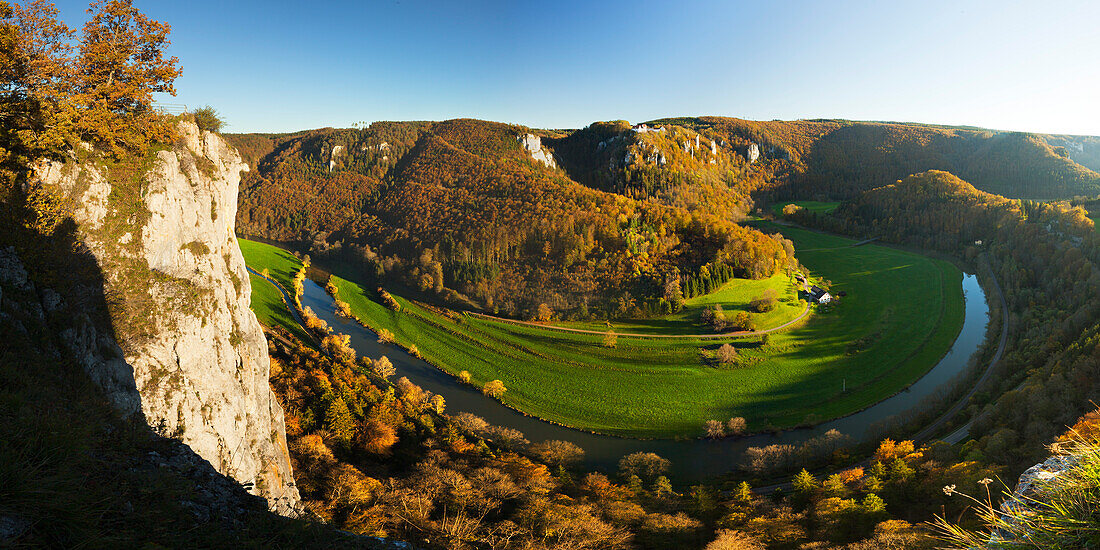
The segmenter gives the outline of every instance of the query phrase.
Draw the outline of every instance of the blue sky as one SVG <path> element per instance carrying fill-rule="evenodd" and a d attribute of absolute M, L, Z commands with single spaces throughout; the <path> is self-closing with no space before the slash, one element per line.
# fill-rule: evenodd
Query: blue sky
<path fill-rule="evenodd" d="M 177 82 L 178 96 L 164 101 L 195 106 L 210 104 L 224 114 L 233 132 L 284 131 L 385 120 L 435 120 L 470 117 L 549 128 L 576 128 L 597 120 L 625 119 L 636 122 L 660 117 L 709 114 L 754 119 L 841 118 L 973 125 L 1001 129 L 1100 135 L 1100 2 L 938 2 L 789 2 L 629 1 L 549 2 L 283 1 L 134 1 L 146 14 L 172 24 L 172 54 L 179 57 L 185 73 Z M 79 28 L 85 18 L 86 2 L 58 1 L 64 21 Z"/>

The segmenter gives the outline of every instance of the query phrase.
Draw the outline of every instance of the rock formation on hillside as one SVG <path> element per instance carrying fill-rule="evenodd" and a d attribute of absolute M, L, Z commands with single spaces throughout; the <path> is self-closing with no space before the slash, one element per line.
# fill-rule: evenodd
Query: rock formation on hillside
<path fill-rule="evenodd" d="M 529 133 L 517 137 L 526 151 L 530 154 L 532 159 L 541 163 L 548 167 L 553 168 L 557 167 L 556 163 L 551 152 L 543 148 L 540 137 Z"/>
<path fill-rule="evenodd" d="M 250 282 L 234 232 L 240 171 L 249 169 L 237 153 L 218 136 L 185 122 L 180 124 L 181 140 L 170 149 L 156 151 L 140 163 L 124 169 L 96 162 L 43 163 L 36 172 L 36 182 L 69 202 L 80 242 L 89 249 L 102 271 L 113 327 L 98 326 L 89 319 L 75 320 L 65 336 L 74 354 L 124 416 L 141 412 L 150 426 L 164 434 L 178 438 L 219 470 L 267 499 L 272 509 L 289 514 L 298 504 L 286 443 L 283 414 L 268 385 L 269 365 L 266 340 L 250 305 Z M 46 308 L 67 298 L 59 296 L 43 300 Z"/>

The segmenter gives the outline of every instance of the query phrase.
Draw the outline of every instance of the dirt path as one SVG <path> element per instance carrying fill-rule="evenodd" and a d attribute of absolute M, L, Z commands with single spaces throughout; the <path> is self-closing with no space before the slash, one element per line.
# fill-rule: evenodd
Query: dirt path
<path fill-rule="evenodd" d="M 613 333 L 618 337 L 647 338 L 687 338 L 712 339 L 729 338 L 764 334 L 779 331 L 789 327 L 803 319 L 809 313 L 810 305 L 808 301 L 803 311 L 795 318 L 781 325 L 767 329 L 754 331 L 738 331 L 720 334 L 703 334 L 673 335 L 630 333 Z M 467 312 L 468 315 L 500 322 L 529 326 L 558 331 L 598 335 L 605 335 L 609 331 L 601 331 L 563 327 L 509 319 L 473 312 Z"/>

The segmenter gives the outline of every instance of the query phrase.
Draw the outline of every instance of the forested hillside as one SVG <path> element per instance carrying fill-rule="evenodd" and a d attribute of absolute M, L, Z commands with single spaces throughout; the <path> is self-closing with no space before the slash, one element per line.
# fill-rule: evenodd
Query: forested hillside
<path fill-rule="evenodd" d="M 1100 365 L 1096 352 L 1100 323 L 1100 242 L 1082 208 L 1007 199 L 979 191 L 951 173 L 932 171 L 907 177 L 896 184 L 869 191 L 840 206 L 832 216 L 809 216 L 803 220 L 826 229 L 871 237 L 987 262 L 993 268 L 1011 312 L 1009 346 L 987 395 L 1000 397 L 984 404 L 970 434 L 981 437 L 966 451 L 970 457 L 1008 465 L 1014 470 L 1035 462 L 1043 455 L 1043 445 L 1083 413 L 1090 402 L 1100 399 Z"/>
<path fill-rule="evenodd" d="M 626 121 L 599 122 L 572 132 L 536 131 L 520 126 L 464 119 L 441 122 L 380 122 L 361 129 L 322 129 L 290 135 L 230 135 L 253 168 L 242 189 L 238 228 L 245 233 L 297 245 L 313 254 L 355 263 L 379 282 L 397 283 L 451 305 L 531 318 L 541 309 L 556 317 L 572 319 L 636 316 L 672 311 L 678 307 L 685 278 L 696 276 L 704 265 L 730 267 L 737 276 L 757 278 L 772 274 L 790 262 L 791 250 L 735 223 L 752 211 L 758 198 L 847 199 L 925 170 L 945 170 L 959 175 L 982 191 L 1015 198 L 1044 199 L 1100 195 L 1100 175 L 1072 161 L 1065 147 L 1051 147 L 1049 136 L 910 124 L 814 120 L 758 122 L 718 117 L 661 119 L 633 127 Z"/>
<path fill-rule="evenodd" d="M 958 175 L 981 190 L 1014 198 L 1043 199 L 1063 199 L 1075 196 L 1100 194 L 1100 175 L 1074 161 L 1067 148 L 1053 147 L 1049 141 L 1052 137 L 1033 134 L 914 124 L 857 122 L 836 120 L 812 120 L 759 122 L 717 117 L 701 117 L 688 119 L 664 119 L 650 124 L 678 123 L 731 142 L 741 139 L 760 143 L 763 158 L 790 158 L 791 177 L 783 178 L 775 196 L 782 198 L 807 197 L 840 199 L 853 197 L 863 191 L 891 183 L 908 175 L 929 170 L 944 170 Z"/>
<path fill-rule="evenodd" d="M 1052 135 L 1043 135 L 1044 140 L 1061 156 L 1066 156 L 1076 162 L 1094 171 L 1100 171 L 1100 137 L 1094 136 Z"/>
<path fill-rule="evenodd" d="M 320 130 L 270 140 L 270 152 L 262 155 L 263 140 L 252 136 L 230 136 L 260 156 L 243 185 L 238 227 L 241 232 L 306 246 L 313 255 L 357 264 L 364 274 L 387 284 L 397 283 L 448 303 L 530 318 L 547 311 L 570 319 L 667 312 L 679 307 L 681 277 L 725 271 L 747 278 L 768 277 L 794 261 L 791 245 L 730 222 L 729 216 L 697 207 L 689 209 L 668 201 L 635 199 L 577 184 L 565 172 L 534 161 L 518 139 L 530 131 L 524 127 L 470 120 L 455 120 L 436 123 L 377 123 L 361 130 Z"/>

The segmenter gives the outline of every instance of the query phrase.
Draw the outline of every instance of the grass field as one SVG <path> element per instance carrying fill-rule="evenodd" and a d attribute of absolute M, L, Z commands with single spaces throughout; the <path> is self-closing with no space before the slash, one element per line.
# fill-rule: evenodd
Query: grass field
<path fill-rule="evenodd" d="M 1094 224 L 1094 231 L 1100 233 L 1100 213 L 1089 212 L 1088 217 L 1093 220 Z"/>
<path fill-rule="evenodd" d="M 752 314 L 758 330 L 779 326 L 796 318 L 803 310 L 804 304 L 799 301 L 796 287 L 791 278 L 781 273 L 770 278 L 761 280 L 735 279 L 728 281 L 717 291 L 685 300 L 683 309 L 678 313 L 649 319 L 617 320 L 611 322 L 611 330 L 621 333 L 660 334 L 679 334 L 688 335 L 710 333 L 711 329 L 699 321 L 706 306 L 720 304 L 730 319 L 738 311 L 748 311 Z M 749 302 L 762 295 L 766 289 L 774 289 L 779 299 L 774 309 L 765 313 L 750 312 Z M 557 322 L 554 326 L 588 330 L 605 331 L 609 329 L 606 321 L 585 321 L 581 322 Z"/>
<path fill-rule="evenodd" d="M 824 214 L 828 214 L 834 211 L 839 206 L 839 202 L 803 201 L 790 201 L 779 203 L 772 205 L 773 213 L 778 216 L 782 216 L 782 211 L 783 207 L 789 204 L 795 204 L 811 212 Z"/>
<path fill-rule="evenodd" d="M 282 327 L 288 330 L 307 345 L 310 341 L 302 327 L 296 322 L 284 303 L 279 291 L 268 281 L 250 272 L 249 277 L 252 290 L 251 299 L 251 306 L 261 323 L 269 327 Z M 277 281 L 289 292 L 292 287 L 291 282 L 294 273 L 301 268 L 301 262 L 289 252 L 276 247 L 242 239 L 237 239 L 248 266 L 260 271 L 266 266 L 272 279 Z"/>
<path fill-rule="evenodd" d="M 927 371 L 950 346 L 962 325 L 961 273 L 950 264 L 910 253 L 873 245 L 847 247 L 855 241 L 784 226 L 783 233 L 802 249 L 833 249 L 799 254 L 801 261 L 818 276 L 834 281 L 833 291 L 847 290 L 847 299 L 819 310 L 803 327 L 772 334 L 768 345 L 761 348 L 755 335 L 733 341 L 741 356 L 738 368 L 719 368 L 709 357 L 722 342 L 689 337 L 660 339 L 619 337 L 615 349 L 602 347 L 602 336 L 564 332 L 454 314 L 449 317 L 398 297 L 403 311 L 393 312 L 375 301 L 372 293 L 348 279 L 333 277 L 342 297 L 368 326 L 392 330 L 401 345 L 415 344 L 427 360 L 453 374 L 466 369 L 476 384 L 500 378 L 508 389 L 502 400 L 521 411 L 562 424 L 605 433 L 646 437 L 699 436 L 705 420 L 744 416 L 753 431 L 840 416 L 861 409 L 903 388 Z M 263 261 L 287 261 L 272 250 L 262 255 L 251 242 L 245 256 L 254 270 L 264 267 Z"/>

